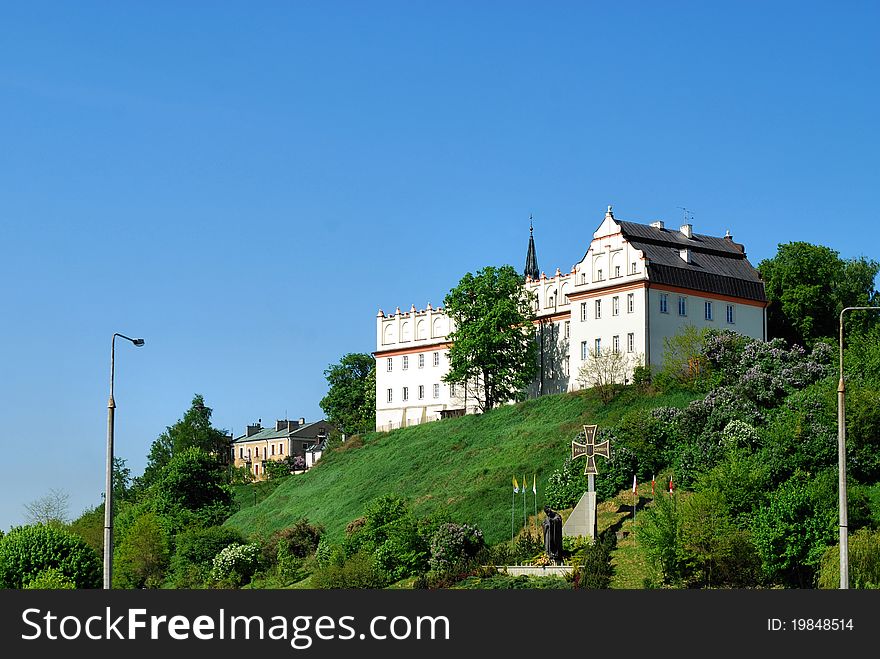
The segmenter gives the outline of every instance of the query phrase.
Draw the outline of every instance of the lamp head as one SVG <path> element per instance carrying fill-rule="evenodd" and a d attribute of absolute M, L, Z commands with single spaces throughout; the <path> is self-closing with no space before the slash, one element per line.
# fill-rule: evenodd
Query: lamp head
<path fill-rule="evenodd" d="M 132 342 L 135 346 L 139 347 L 144 346 L 145 342 L 143 338 L 136 338 L 132 340 Z"/>

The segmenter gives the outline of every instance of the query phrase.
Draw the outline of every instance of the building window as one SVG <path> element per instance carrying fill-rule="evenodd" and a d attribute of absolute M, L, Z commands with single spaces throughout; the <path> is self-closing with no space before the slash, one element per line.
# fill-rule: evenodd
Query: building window
<path fill-rule="evenodd" d="M 637 272 L 637 262 L 632 262 L 631 265 L 631 274 L 636 274 Z"/>
<path fill-rule="evenodd" d="M 679 316 L 687 316 L 687 298 L 679 295 L 678 302 L 678 312 Z"/>
<path fill-rule="evenodd" d="M 600 354 L 601 350 L 601 340 L 600 338 L 596 338 L 594 344 L 595 348 L 594 349 L 597 356 Z"/>
<path fill-rule="evenodd" d="M 439 352 L 434 352 L 433 355 L 433 366 L 437 367 L 438 365 L 439 367 Z"/>
<path fill-rule="evenodd" d="M 580 276 L 580 284 L 582 285 L 587 283 L 586 280 L 586 273 L 581 273 Z"/>
<path fill-rule="evenodd" d="M 387 389 L 387 402 L 389 403 L 393 402 L 393 391 L 391 388 Z"/>
<path fill-rule="evenodd" d="M 255 457 L 258 458 L 260 457 L 260 449 L 261 448 L 257 447 L 255 449 Z"/>
<path fill-rule="evenodd" d="M 455 395 L 456 397 L 456 387 L 454 383 L 452 384 L 450 384 L 450 396 L 454 397 Z"/>
<path fill-rule="evenodd" d="M 628 295 L 627 293 L 627 312 L 629 313 L 633 313 L 634 309 L 634 295 L 633 293 L 629 293 Z"/>
<path fill-rule="evenodd" d="M 602 281 L 603 279 L 603 268 L 602 270 L 601 268 L 597 270 L 597 281 Z"/>
<path fill-rule="evenodd" d="M 587 304 L 588 303 L 585 302 L 581 303 L 581 321 L 584 322 L 587 320 Z"/>
<path fill-rule="evenodd" d="M 565 357 L 563 361 L 563 373 L 565 377 L 569 377 L 570 371 L 569 357 Z"/>
<path fill-rule="evenodd" d="M 387 372 L 392 372 L 393 370 L 393 358 L 389 357 L 388 359 L 387 357 Z"/>
<path fill-rule="evenodd" d="M 555 306 L 554 305 L 554 296 L 552 295 L 548 295 L 546 301 L 546 306 L 547 308 Z"/>
<path fill-rule="evenodd" d="M 612 315 L 615 316 L 619 315 L 619 296 L 614 296 L 612 299 Z"/>
<path fill-rule="evenodd" d="M 601 318 L 601 299 L 595 301 L 595 317 L 597 320 Z"/>
<path fill-rule="evenodd" d="M 276 448 L 275 444 L 272 444 L 271 447 L 271 455 L 274 456 L 275 454 L 275 448 Z"/>
<path fill-rule="evenodd" d="M 249 447 L 247 450 L 247 456 L 249 460 L 250 460 L 252 456 L 251 450 Z"/>
<path fill-rule="evenodd" d="M 668 313 L 668 294 L 660 294 L 660 313 Z"/>
<path fill-rule="evenodd" d="M 240 449 L 240 456 L 239 454 L 240 459 L 244 459 L 244 449 L 242 446 Z"/>
<path fill-rule="evenodd" d="M 570 321 L 565 321 L 564 328 L 564 336 L 565 338 L 569 338 L 570 334 Z"/>
<path fill-rule="evenodd" d="M 421 353 L 418 356 L 418 368 L 423 368 L 424 366 L 425 358 L 424 360 L 424 355 L 425 354 Z"/>
<path fill-rule="evenodd" d="M 402 370 L 408 370 L 408 365 L 409 359 L 408 355 L 404 355 L 403 357 L 402 355 Z"/>
<path fill-rule="evenodd" d="M 588 349 L 587 345 L 588 345 L 586 341 L 582 341 L 581 344 L 581 360 L 584 361 L 587 359 L 588 355 Z"/>
<path fill-rule="evenodd" d="M 726 313 L 727 323 L 732 324 L 736 323 L 735 322 L 734 309 L 734 305 L 727 305 L 726 309 Z"/>
<path fill-rule="evenodd" d="M 634 350 L 634 333 L 628 333 L 627 338 L 627 352 L 632 353 Z"/>
<path fill-rule="evenodd" d="M 618 354 L 620 350 L 619 341 L 619 335 L 614 335 L 612 341 L 612 350 L 614 354 Z"/>
<path fill-rule="evenodd" d="M 419 385 L 418 388 L 418 396 L 419 400 L 424 399 L 424 393 L 425 393 L 424 389 L 424 385 Z"/>
<path fill-rule="evenodd" d="M 439 398 L 440 394 L 440 385 L 438 384 L 434 384 L 433 387 L 433 397 L 435 398 Z"/>
<path fill-rule="evenodd" d="M 711 321 L 713 318 L 712 302 L 706 301 L 704 304 L 705 315 L 705 319 Z"/>
<path fill-rule="evenodd" d="M 283 444 L 279 444 L 279 455 L 283 455 L 284 453 L 284 449 L 283 451 L 284 446 Z"/>
<path fill-rule="evenodd" d="M 403 387 L 402 390 L 402 400 L 404 401 L 408 401 L 408 387 Z"/>

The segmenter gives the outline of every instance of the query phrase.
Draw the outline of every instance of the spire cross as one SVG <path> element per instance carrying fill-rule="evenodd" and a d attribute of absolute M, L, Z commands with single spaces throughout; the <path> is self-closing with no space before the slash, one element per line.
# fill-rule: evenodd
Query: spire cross
<path fill-rule="evenodd" d="M 586 457 L 586 462 L 584 475 L 595 475 L 598 473 L 596 467 L 595 456 L 601 456 L 606 458 L 610 458 L 609 441 L 607 440 L 598 444 L 595 443 L 595 438 L 598 425 L 584 425 L 584 433 L 585 443 L 582 444 L 573 439 L 572 443 L 571 456 L 572 460 L 582 457 Z"/>

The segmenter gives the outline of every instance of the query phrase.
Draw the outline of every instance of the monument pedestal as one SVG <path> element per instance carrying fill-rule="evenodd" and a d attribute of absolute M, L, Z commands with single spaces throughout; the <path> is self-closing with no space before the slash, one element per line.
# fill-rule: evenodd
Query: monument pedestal
<path fill-rule="evenodd" d="M 562 533 L 563 537 L 569 537 L 580 536 L 589 538 L 595 540 L 597 527 L 595 514 L 596 510 L 596 493 L 587 491 L 581 498 L 563 526 Z"/>

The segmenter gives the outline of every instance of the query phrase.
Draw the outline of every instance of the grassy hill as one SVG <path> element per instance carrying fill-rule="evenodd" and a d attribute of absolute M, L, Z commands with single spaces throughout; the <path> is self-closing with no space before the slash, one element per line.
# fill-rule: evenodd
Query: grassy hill
<path fill-rule="evenodd" d="M 339 450 L 328 452 L 316 466 L 304 474 L 287 477 L 274 489 L 264 486 L 261 492 L 239 492 L 242 508 L 225 523 L 247 534 L 267 534 L 286 527 L 302 517 L 323 525 L 330 540 L 342 539 L 348 522 L 362 515 L 365 504 L 379 496 L 390 493 L 407 499 L 415 515 L 423 515 L 445 509 L 455 521 L 479 525 L 490 544 L 510 537 L 511 519 L 512 477 L 529 480 L 537 474 L 538 489 L 537 506 L 542 509 L 545 480 L 559 467 L 570 450 L 570 443 L 584 424 L 607 424 L 616 422 L 622 415 L 634 409 L 685 405 L 696 396 L 685 392 L 647 396 L 630 387 L 608 405 L 602 403 L 592 391 L 553 395 L 495 409 L 485 414 L 450 419 L 385 433 L 371 433 L 362 438 L 352 438 Z M 534 498 L 527 496 L 527 513 L 534 513 Z M 522 498 L 517 499 L 517 519 L 522 520 Z"/>

